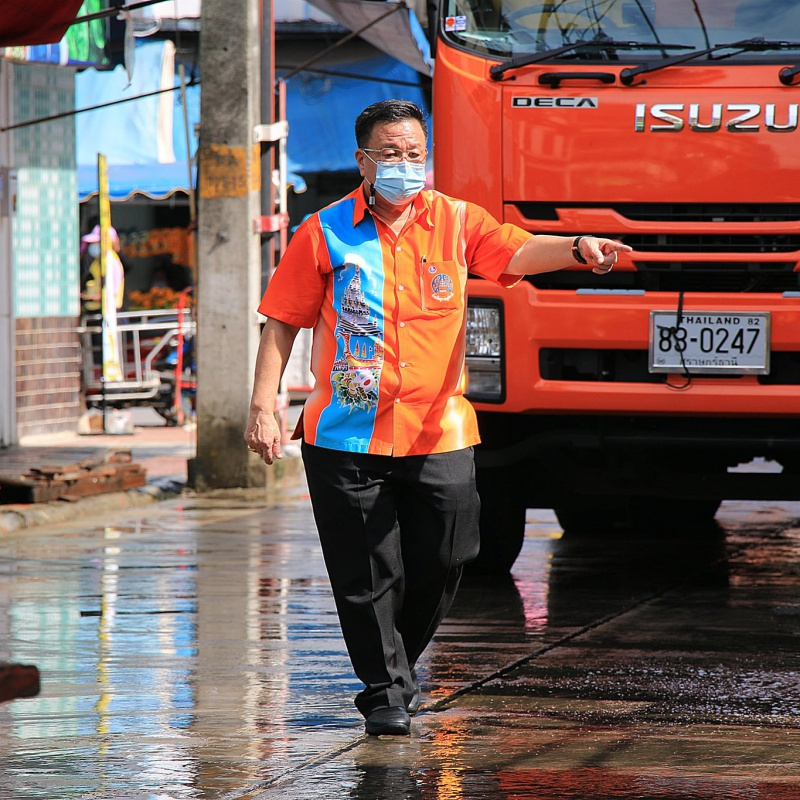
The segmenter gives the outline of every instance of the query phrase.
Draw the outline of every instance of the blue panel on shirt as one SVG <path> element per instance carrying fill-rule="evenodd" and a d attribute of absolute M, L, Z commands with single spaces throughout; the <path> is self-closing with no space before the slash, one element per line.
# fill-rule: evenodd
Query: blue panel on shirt
<path fill-rule="evenodd" d="M 315 443 L 319 446 L 358 452 L 368 452 L 374 427 L 379 395 L 379 385 L 384 353 L 384 326 L 383 303 L 384 273 L 381 247 L 374 221 L 368 214 L 354 227 L 352 223 L 355 201 L 351 198 L 324 209 L 319 216 L 333 271 L 333 303 L 337 313 L 336 338 L 337 351 L 331 375 L 332 401 L 320 414 Z"/>

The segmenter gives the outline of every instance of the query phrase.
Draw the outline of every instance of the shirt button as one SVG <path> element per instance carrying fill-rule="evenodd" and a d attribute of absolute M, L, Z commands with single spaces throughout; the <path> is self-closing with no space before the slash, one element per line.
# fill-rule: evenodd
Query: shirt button
<path fill-rule="evenodd" d="M 400 398 L 398 397 L 399 398 L 395 398 L 395 403 L 400 403 Z"/>
<path fill-rule="evenodd" d="M 399 327 L 404 328 L 405 326 L 405 322 L 400 322 L 399 325 Z"/>
<path fill-rule="evenodd" d="M 396 249 L 397 252 L 401 252 L 402 249 L 401 246 L 397 246 Z"/>
<path fill-rule="evenodd" d="M 400 361 L 400 367 L 404 367 L 406 366 L 406 362 L 402 361 L 401 363 Z"/>
<path fill-rule="evenodd" d="M 402 291 L 404 290 L 404 286 L 402 285 L 398 285 L 398 291 Z"/>

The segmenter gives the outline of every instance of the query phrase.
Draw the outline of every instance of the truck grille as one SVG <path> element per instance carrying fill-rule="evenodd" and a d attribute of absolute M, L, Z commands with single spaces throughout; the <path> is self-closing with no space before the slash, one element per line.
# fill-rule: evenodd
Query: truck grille
<path fill-rule="evenodd" d="M 612 210 L 624 218 L 639 221 L 668 222 L 701 222 L 705 223 L 726 222 L 749 223 L 784 222 L 800 222 L 800 203 L 714 203 L 706 204 L 674 203 L 578 203 L 572 202 L 542 203 L 538 202 L 530 203 L 521 202 L 514 204 L 522 216 L 530 220 L 559 220 L 558 209 L 574 208 L 587 209 L 603 208 Z"/>
<path fill-rule="evenodd" d="M 781 293 L 800 289 L 800 272 L 796 272 L 800 250 L 800 233 L 732 233 L 726 232 L 697 234 L 602 231 L 596 229 L 595 235 L 618 239 L 631 246 L 640 259 L 635 261 L 636 273 L 621 271 L 599 278 L 588 272 L 557 272 L 532 277 L 531 282 L 539 289 L 613 288 L 657 292 Z M 800 203 L 713 203 L 709 204 L 669 203 L 640 204 L 632 203 L 558 203 L 520 203 L 516 206 L 524 218 L 539 223 L 540 232 L 566 233 L 554 227 L 546 231 L 546 223 L 560 219 L 558 209 L 610 209 L 625 219 L 658 223 L 800 223 Z M 747 261 L 724 261 L 726 253 L 746 256 Z M 647 254 L 657 254 L 671 258 L 666 262 L 647 259 Z M 698 254 L 707 257 L 712 254 L 718 257 L 718 262 L 697 261 Z M 771 260 L 783 254 L 785 260 Z"/>
<path fill-rule="evenodd" d="M 635 233 L 621 237 L 624 242 L 640 252 L 732 253 L 793 253 L 800 250 L 800 236 L 796 235 L 789 236 L 772 234 L 766 235 L 684 235 L 662 234 L 643 234 Z"/>
<path fill-rule="evenodd" d="M 682 204 L 678 203 L 634 204 L 625 203 L 613 205 L 614 210 L 626 218 L 639 221 L 712 222 L 762 223 L 767 222 L 795 222 L 800 220 L 800 204 L 742 204 L 732 203 L 710 204 Z"/>
<path fill-rule="evenodd" d="M 650 292 L 671 292 L 758 293 L 780 293 L 800 290 L 800 272 L 794 271 L 795 262 L 689 262 L 676 260 L 669 262 L 635 261 L 636 271 L 616 271 L 604 276 L 598 276 L 589 271 L 560 271 L 535 275 L 526 277 L 537 289 L 546 290 L 610 289 L 639 290 Z"/>

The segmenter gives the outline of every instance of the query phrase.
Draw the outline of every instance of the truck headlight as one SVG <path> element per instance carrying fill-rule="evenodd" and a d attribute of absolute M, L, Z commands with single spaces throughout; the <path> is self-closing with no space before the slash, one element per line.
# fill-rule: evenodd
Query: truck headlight
<path fill-rule="evenodd" d="M 468 301 L 466 328 L 466 363 L 467 379 L 466 396 L 471 400 L 485 402 L 502 402 L 504 398 L 503 357 L 503 337 L 502 303 L 498 300 L 477 299 Z"/>

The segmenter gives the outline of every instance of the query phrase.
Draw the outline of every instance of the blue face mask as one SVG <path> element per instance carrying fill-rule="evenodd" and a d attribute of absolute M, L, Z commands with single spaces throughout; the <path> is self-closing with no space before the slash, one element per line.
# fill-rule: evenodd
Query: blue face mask
<path fill-rule="evenodd" d="M 424 188 L 426 180 L 426 169 L 424 163 L 412 163 L 405 160 L 397 162 L 377 162 L 376 180 L 372 187 L 385 199 L 393 205 L 399 205 L 413 197 Z"/>

